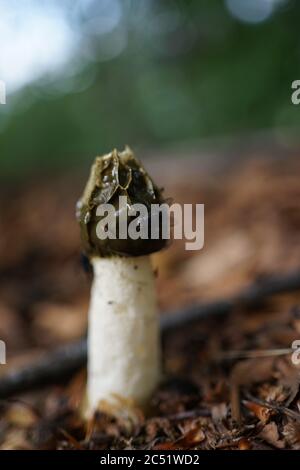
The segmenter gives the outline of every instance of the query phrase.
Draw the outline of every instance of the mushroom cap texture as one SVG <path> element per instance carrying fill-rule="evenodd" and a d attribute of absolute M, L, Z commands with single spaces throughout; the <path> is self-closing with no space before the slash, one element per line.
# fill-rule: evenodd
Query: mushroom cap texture
<path fill-rule="evenodd" d="M 162 192 L 157 187 L 141 164 L 127 146 L 123 152 L 113 151 L 106 155 L 96 158 L 91 170 L 90 175 L 83 194 L 77 205 L 76 215 L 80 226 L 84 252 L 90 257 L 97 256 L 103 257 L 116 256 L 142 256 L 158 251 L 167 245 L 167 240 L 162 238 L 160 227 L 158 229 L 158 239 L 154 239 L 149 236 L 145 239 L 141 238 L 135 239 L 130 238 L 122 239 L 118 238 L 118 232 L 120 216 L 119 196 L 125 196 L 127 209 L 138 203 L 145 205 L 149 213 L 148 225 L 149 235 L 151 228 L 151 204 L 163 204 Z M 97 236 L 96 229 L 98 223 L 103 217 L 96 215 L 98 205 L 110 203 L 114 208 L 114 214 L 117 231 L 116 239 L 109 238 L 101 239 Z M 131 221 L 135 219 L 139 223 L 138 217 L 127 216 L 127 228 Z"/>

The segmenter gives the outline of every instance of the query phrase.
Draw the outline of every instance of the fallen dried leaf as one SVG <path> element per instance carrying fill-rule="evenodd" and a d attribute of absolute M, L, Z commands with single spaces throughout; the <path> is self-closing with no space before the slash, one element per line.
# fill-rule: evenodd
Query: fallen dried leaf
<path fill-rule="evenodd" d="M 274 411 L 256 403 L 249 401 L 244 401 L 243 404 L 264 424 L 266 424 L 269 420 L 272 415 L 274 415 Z"/>
<path fill-rule="evenodd" d="M 280 439 L 280 438 L 277 426 L 275 422 L 272 422 L 263 427 L 263 428 L 259 434 L 259 438 L 260 437 L 267 442 L 275 447 L 279 449 L 284 449 L 285 445 L 284 441 Z"/>

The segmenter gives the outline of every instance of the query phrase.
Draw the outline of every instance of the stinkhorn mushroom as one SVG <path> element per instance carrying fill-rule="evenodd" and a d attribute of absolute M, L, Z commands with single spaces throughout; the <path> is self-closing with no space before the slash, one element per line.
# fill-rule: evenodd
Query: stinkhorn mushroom
<path fill-rule="evenodd" d="M 87 401 L 90 412 L 108 405 L 112 407 L 121 401 L 138 405 L 145 405 L 159 381 L 161 372 L 159 327 L 154 276 L 149 254 L 164 247 L 167 241 L 159 237 L 133 238 L 121 236 L 100 238 L 96 226 L 102 219 L 98 209 L 101 205 L 109 203 L 113 206 L 116 225 L 118 229 L 124 207 L 120 207 L 120 195 L 125 199 L 125 208 L 129 209 L 135 204 L 143 204 L 150 212 L 152 204 L 159 204 L 163 202 L 161 192 L 128 147 L 122 152 L 114 151 L 95 160 L 86 187 L 77 207 L 77 217 L 80 225 L 84 251 L 89 258 L 92 265 L 94 274 L 88 320 L 88 362 Z M 134 218 L 129 216 L 128 223 Z"/>

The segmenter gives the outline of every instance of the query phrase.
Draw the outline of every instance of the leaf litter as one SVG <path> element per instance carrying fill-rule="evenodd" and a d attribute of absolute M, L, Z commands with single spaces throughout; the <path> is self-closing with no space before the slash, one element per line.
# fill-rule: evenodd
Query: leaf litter
<path fill-rule="evenodd" d="M 151 449 L 155 450 L 190 449 L 200 450 L 213 449 L 255 450 L 264 449 L 300 449 L 300 399 L 299 392 L 300 368 L 291 362 L 291 345 L 300 335 L 300 292 L 273 297 L 249 310 L 240 305 L 228 317 L 207 319 L 169 334 L 164 343 L 164 361 L 165 379 L 153 396 L 148 412 L 138 410 L 134 419 L 97 412 L 89 421 L 83 418 L 81 405 L 85 394 L 85 370 L 58 384 L 0 402 L 0 449 Z M 181 307 L 191 302 L 223 298 L 238 293 L 248 284 L 275 273 L 284 273 L 299 267 L 300 237 L 300 164 L 286 160 L 283 171 L 282 164 L 255 162 L 245 164 L 224 176 L 191 175 L 191 181 L 182 181 L 180 173 L 175 171 L 170 182 L 165 181 L 166 192 L 178 202 L 204 202 L 206 206 L 206 245 L 204 250 L 193 254 L 185 252 L 181 241 L 175 241 L 170 249 L 154 256 L 158 275 L 157 283 L 161 310 Z M 8 362 L 0 370 L 0 376 L 17 364 L 27 362 L 47 349 L 79 337 L 85 333 L 90 283 L 90 276 L 80 266 L 80 243 L 73 208 L 82 180 L 78 175 L 64 175 L 42 184 L 37 182 L 15 188 L 1 188 L 0 248 L 1 256 L 0 279 L 0 337 L 8 344 Z M 46 230 L 41 221 L 46 219 L 51 221 Z M 10 199 L 9 211 L 5 202 Z"/>

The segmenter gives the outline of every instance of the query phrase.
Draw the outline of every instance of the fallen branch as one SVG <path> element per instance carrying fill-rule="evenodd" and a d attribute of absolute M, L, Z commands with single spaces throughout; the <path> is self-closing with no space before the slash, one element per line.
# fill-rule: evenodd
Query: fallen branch
<path fill-rule="evenodd" d="M 160 323 L 162 336 L 164 336 L 173 330 L 183 327 L 208 317 L 217 316 L 225 316 L 237 308 L 242 307 L 252 308 L 273 295 L 300 290 L 300 269 L 282 276 L 273 276 L 269 278 L 263 279 L 251 285 L 238 295 L 228 299 L 197 305 L 193 305 L 186 308 L 171 312 L 162 315 Z M 84 338 L 77 341 L 58 348 L 46 354 L 39 359 L 30 364 L 14 370 L 9 371 L 6 375 L 0 378 L 0 398 L 6 398 L 12 395 L 32 389 L 58 382 L 68 378 L 77 370 L 85 365 L 87 358 L 87 340 Z"/>
<path fill-rule="evenodd" d="M 163 315 L 161 319 L 161 325 L 162 333 L 168 332 L 174 328 L 178 328 L 190 323 L 198 321 L 209 316 L 223 316 L 228 314 L 237 308 L 252 308 L 257 306 L 271 296 L 294 291 L 300 290 L 300 270 L 296 270 L 284 275 L 276 275 L 261 279 L 255 282 L 246 288 L 240 293 L 228 299 L 202 304 L 196 304 L 180 310 Z"/>
<path fill-rule="evenodd" d="M 75 342 L 73 342 L 46 353 L 43 356 L 29 364 L 12 370 L 2 377 L 0 377 L 0 398 L 6 398 L 14 394 L 36 388 L 53 383 L 59 382 L 64 379 L 70 377 L 72 374 L 85 365 L 87 357 L 87 344 L 86 339 L 82 339 Z"/>

